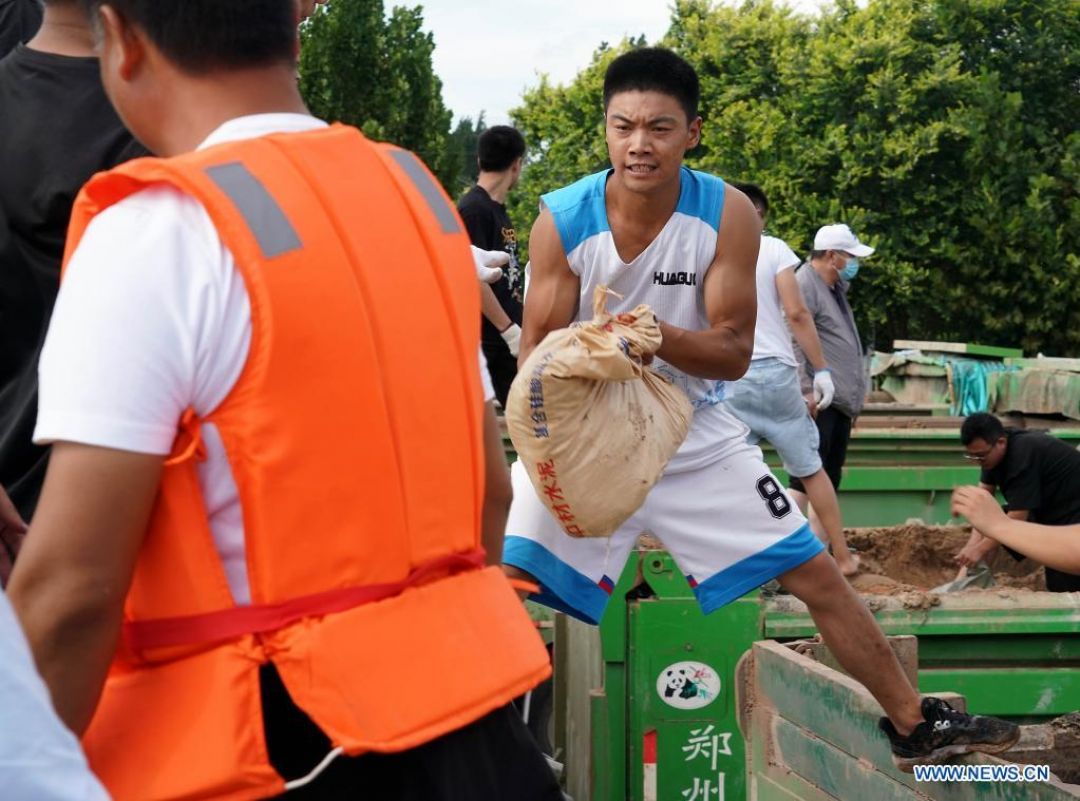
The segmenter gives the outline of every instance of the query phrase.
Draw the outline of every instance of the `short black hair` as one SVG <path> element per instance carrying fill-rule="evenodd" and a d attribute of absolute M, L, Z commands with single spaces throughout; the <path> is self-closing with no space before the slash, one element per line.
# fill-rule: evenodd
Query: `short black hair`
<path fill-rule="evenodd" d="M 761 208 L 763 212 L 768 212 L 769 208 L 769 204 L 767 196 L 763 189 L 756 184 L 748 183 L 734 183 L 732 186 L 747 196 L 754 205 Z"/>
<path fill-rule="evenodd" d="M 827 250 L 811 250 L 809 257 L 812 260 L 818 260 L 823 258 L 831 251 Z"/>
<path fill-rule="evenodd" d="M 700 95 L 700 83 L 696 72 L 690 64 L 672 51 L 664 48 L 638 48 L 619 56 L 612 61 L 605 74 L 603 90 L 603 106 L 606 111 L 613 95 L 628 91 L 656 91 L 673 97 L 679 102 L 686 114 L 689 122 L 697 118 Z"/>
<path fill-rule="evenodd" d="M 516 160 L 524 156 L 526 149 L 526 145 L 523 135 L 514 127 L 503 125 L 498 125 L 485 129 L 478 138 L 477 151 L 478 163 L 481 171 L 490 172 L 502 172 L 510 168 Z"/>
<path fill-rule="evenodd" d="M 989 413 L 980 412 L 967 416 L 962 425 L 960 435 L 961 442 L 965 447 L 975 440 L 979 438 L 991 446 L 1006 434 L 1004 426 L 997 417 Z"/>
<path fill-rule="evenodd" d="M 108 5 L 130 22 L 138 25 L 169 60 L 188 74 L 203 74 L 216 70 L 253 68 L 293 62 L 296 56 L 297 20 L 295 0 L 81 0 L 93 15 L 100 6 Z"/>

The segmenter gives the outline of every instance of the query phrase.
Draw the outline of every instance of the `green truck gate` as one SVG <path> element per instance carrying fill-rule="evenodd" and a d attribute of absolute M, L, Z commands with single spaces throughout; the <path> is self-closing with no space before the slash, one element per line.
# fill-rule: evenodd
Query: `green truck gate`
<path fill-rule="evenodd" d="M 689 587 L 670 556 L 664 551 L 635 551 L 617 586 L 601 627 L 602 689 L 591 696 L 591 801 L 678 801 L 685 799 L 740 801 L 747 799 L 746 744 L 738 729 L 739 710 L 735 695 L 737 664 L 757 640 L 793 640 L 816 633 L 805 607 L 793 598 L 751 593 L 707 617 L 702 614 Z M 975 603 L 962 595 L 942 596 L 940 607 L 905 609 L 904 599 L 878 598 L 875 614 L 887 634 L 918 636 L 918 679 L 921 692 L 963 692 L 973 709 L 1030 723 L 1043 721 L 1080 708 L 1080 594 L 990 593 Z M 682 678 L 700 685 L 684 699 Z M 664 697 L 672 685 L 679 691 Z"/>

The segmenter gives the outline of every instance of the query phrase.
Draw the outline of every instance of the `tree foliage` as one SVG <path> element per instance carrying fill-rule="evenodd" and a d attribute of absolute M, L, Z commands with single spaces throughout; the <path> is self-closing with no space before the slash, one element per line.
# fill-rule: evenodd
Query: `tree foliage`
<path fill-rule="evenodd" d="M 423 30 L 422 7 L 395 7 L 387 17 L 382 0 L 335 0 L 319 9 L 304 25 L 301 33 L 300 88 L 309 107 L 316 116 L 357 126 L 372 139 L 392 142 L 417 153 L 448 187 L 457 177 L 461 167 L 460 156 L 449 145 L 451 114 L 442 101 L 442 84 L 432 68 L 433 36 Z"/>
<path fill-rule="evenodd" d="M 1080 6 L 1075 0 L 871 0 L 862 8 L 846 0 L 810 19 L 767 0 L 736 7 L 678 0 L 665 41 L 695 65 L 702 79 L 703 141 L 688 162 L 728 178 L 761 183 L 771 199 L 770 230 L 804 254 L 821 224 L 844 221 L 879 249 L 852 287 L 852 301 L 863 332 L 882 348 L 896 338 L 939 339 L 1022 345 L 1027 350 L 1063 354 L 1080 352 Z M 602 73 L 614 52 L 605 46 L 568 87 L 541 84 L 526 94 L 514 117 L 530 145 L 530 165 L 514 212 L 524 220 L 535 216 L 536 196 L 606 164 L 600 107 Z"/>
<path fill-rule="evenodd" d="M 449 136 L 448 147 L 461 166 L 455 179 L 445 186 L 452 197 L 458 197 L 474 184 L 478 178 L 479 170 L 477 159 L 479 137 L 488 127 L 484 118 L 484 112 L 480 112 L 475 121 L 469 117 L 461 117 Z"/>

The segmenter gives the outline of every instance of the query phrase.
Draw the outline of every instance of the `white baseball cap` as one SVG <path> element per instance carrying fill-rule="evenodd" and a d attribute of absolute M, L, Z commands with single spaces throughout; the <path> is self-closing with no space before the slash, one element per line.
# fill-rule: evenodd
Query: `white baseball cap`
<path fill-rule="evenodd" d="M 869 256 L 876 252 L 874 248 L 860 242 L 851 230 L 846 224 L 834 224 L 824 226 L 818 230 L 814 240 L 813 250 L 824 251 L 830 250 L 846 252 L 860 258 Z"/>

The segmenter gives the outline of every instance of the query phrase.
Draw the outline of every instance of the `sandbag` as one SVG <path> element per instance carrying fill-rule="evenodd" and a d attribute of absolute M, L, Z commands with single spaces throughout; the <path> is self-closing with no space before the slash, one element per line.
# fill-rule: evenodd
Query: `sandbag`
<path fill-rule="evenodd" d="M 686 437 L 694 411 L 684 392 L 641 362 L 660 347 L 662 336 L 653 310 L 644 304 L 629 312 L 611 316 L 606 310 L 607 286 L 598 287 L 594 296 L 594 320 L 551 332 L 528 357 L 511 386 L 505 411 L 509 435 L 538 495 L 568 535 L 575 537 L 608 537 L 638 509 Z"/>

